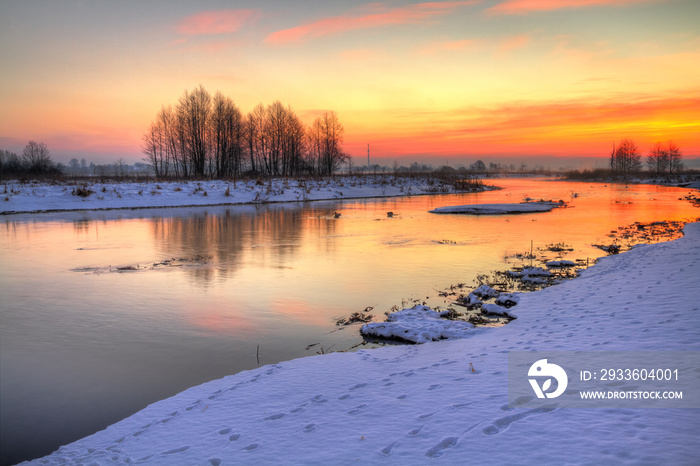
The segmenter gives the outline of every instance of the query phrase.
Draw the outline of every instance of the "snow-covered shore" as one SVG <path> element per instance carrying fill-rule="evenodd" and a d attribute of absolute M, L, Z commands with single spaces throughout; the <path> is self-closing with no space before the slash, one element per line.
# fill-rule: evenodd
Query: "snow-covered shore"
<path fill-rule="evenodd" d="M 700 420 L 697 409 L 563 409 L 554 401 L 545 409 L 508 408 L 508 353 L 512 351 L 700 351 L 700 308 L 697 286 L 700 270 L 700 223 L 686 225 L 684 237 L 672 242 L 641 246 L 619 255 L 606 257 L 574 280 L 521 296 L 516 320 L 502 328 L 475 328 L 469 338 L 310 357 L 262 367 L 197 386 L 153 405 L 102 431 L 64 447 L 32 464 L 190 464 L 211 465 L 242 464 L 424 464 L 431 461 L 458 464 L 697 464 Z"/>
<path fill-rule="evenodd" d="M 244 181 L 232 182 L 212 180 L 207 181 L 157 182 L 123 182 L 62 184 L 3 182 L 0 186 L 0 214 L 53 212 L 57 211 L 121 209 L 226 205 L 277 202 L 286 202 L 398 196 L 424 194 L 455 193 L 455 188 L 452 183 L 430 177 L 396 177 L 387 175 L 356 177 L 336 177 L 332 179 L 273 179 L 266 181 Z"/>

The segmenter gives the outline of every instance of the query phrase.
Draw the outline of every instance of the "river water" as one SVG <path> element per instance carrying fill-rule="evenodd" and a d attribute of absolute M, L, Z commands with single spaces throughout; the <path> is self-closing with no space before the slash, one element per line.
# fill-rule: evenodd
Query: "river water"
<path fill-rule="evenodd" d="M 335 319 L 372 306 L 378 317 L 403 300 L 417 299 L 438 305 L 436 292 L 457 283 L 472 284 L 477 274 L 507 268 L 506 256 L 560 241 L 574 247 L 566 259 L 594 259 L 603 253 L 590 245 L 605 241 L 609 231 L 636 221 L 681 220 L 698 216 L 698 209 L 680 198 L 690 190 L 646 185 L 609 185 L 525 179 L 504 179 L 491 182 L 505 189 L 483 193 L 247 206 L 93 212 L 7 216 L 0 218 L 0 420 L 2 465 L 44 455 L 63 445 L 95 432 L 153 403 L 197 384 L 267 364 L 328 351 L 343 350 L 361 342 L 358 325 L 336 327 Z M 546 213 L 502 216 L 435 215 L 427 212 L 435 207 L 473 203 L 518 202 L 527 197 L 565 200 L 571 207 Z"/>

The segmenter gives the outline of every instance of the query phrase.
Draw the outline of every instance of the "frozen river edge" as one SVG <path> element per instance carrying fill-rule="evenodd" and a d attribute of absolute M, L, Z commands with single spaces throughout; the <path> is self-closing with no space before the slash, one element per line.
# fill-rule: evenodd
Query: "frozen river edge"
<path fill-rule="evenodd" d="M 379 175 L 358 177 L 338 177 L 330 179 L 272 179 L 264 181 L 243 181 L 233 182 L 216 180 L 169 182 L 98 182 L 63 184 L 5 182 L 0 185 L 0 214 L 40 213 L 85 210 L 144 209 L 149 208 L 215 206 L 333 200 L 405 196 L 412 195 L 445 194 L 470 191 L 456 190 L 453 182 L 430 177 L 420 176 L 414 178 Z M 484 186 L 480 191 L 495 188 Z"/>
<path fill-rule="evenodd" d="M 508 351 L 700 351 L 700 311 L 695 283 L 700 272 L 700 223 L 686 225 L 684 237 L 676 241 L 638 247 L 619 255 L 606 257 L 576 279 L 522 296 L 516 320 L 502 328 L 477 328 L 469 338 L 303 358 L 243 372 L 188 389 L 178 395 L 156 403 L 102 431 L 64 447 L 32 464 L 84 463 L 107 464 L 319 464 L 380 463 L 422 464 L 435 458 L 447 464 L 479 463 L 484 464 L 563 463 L 572 464 L 690 464 L 696 461 L 697 432 L 700 427 L 696 409 L 563 409 L 554 404 L 546 410 L 511 409 L 507 407 Z"/>

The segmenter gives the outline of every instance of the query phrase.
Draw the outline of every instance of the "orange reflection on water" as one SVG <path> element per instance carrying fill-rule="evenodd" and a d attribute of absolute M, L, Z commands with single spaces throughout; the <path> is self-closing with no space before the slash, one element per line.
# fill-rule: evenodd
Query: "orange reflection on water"
<path fill-rule="evenodd" d="M 189 325 L 215 333 L 237 335 L 255 335 L 261 331 L 262 327 L 258 322 L 229 310 L 208 307 L 204 309 L 193 307 L 188 311 L 183 314 Z"/>
<path fill-rule="evenodd" d="M 298 323 L 320 327 L 327 327 L 330 322 L 327 314 L 319 312 L 318 308 L 307 301 L 291 299 L 285 299 L 280 297 L 271 301 L 269 304 L 270 310 L 274 315 Z"/>

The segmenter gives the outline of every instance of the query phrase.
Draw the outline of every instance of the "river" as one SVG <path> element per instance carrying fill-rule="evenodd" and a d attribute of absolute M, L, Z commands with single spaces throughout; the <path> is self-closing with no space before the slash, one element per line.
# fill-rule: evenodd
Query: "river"
<path fill-rule="evenodd" d="M 566 259 L 594 259 L 604 254 L 591 244 L 604 242 L 609 231 L 634 222 L 688 219 L 698 215 L 698 209 L 680 198 L 690 190 L 646 185 L 610 185 L 523 178 L 490 181 L 505 189 L 481 193 L 245 206 L 79 212 L 5 216 L 0 219 L 0 408 L 2 465 L 42 456 L 65 444 L 95 432 L 153 403 L 197 384 L 263 365 L 328 351 L 343 350 L 361 342 L 358 325 L 337 327 L 334 319 L 371 307 L 377 318 L 404 300 L 419 299 L 434 305 L 446 305 L 435 293 L 457 283 L 472 284 L 477 274 L 507 268 L 506 256 L 560 241 L 573 247 Z M 427 212 L 435 207 L 473 203 L 518 202 L 527 197 L 565 200 L 570 207 L 539 214 L 496 216 L 439 215 Z"/>

